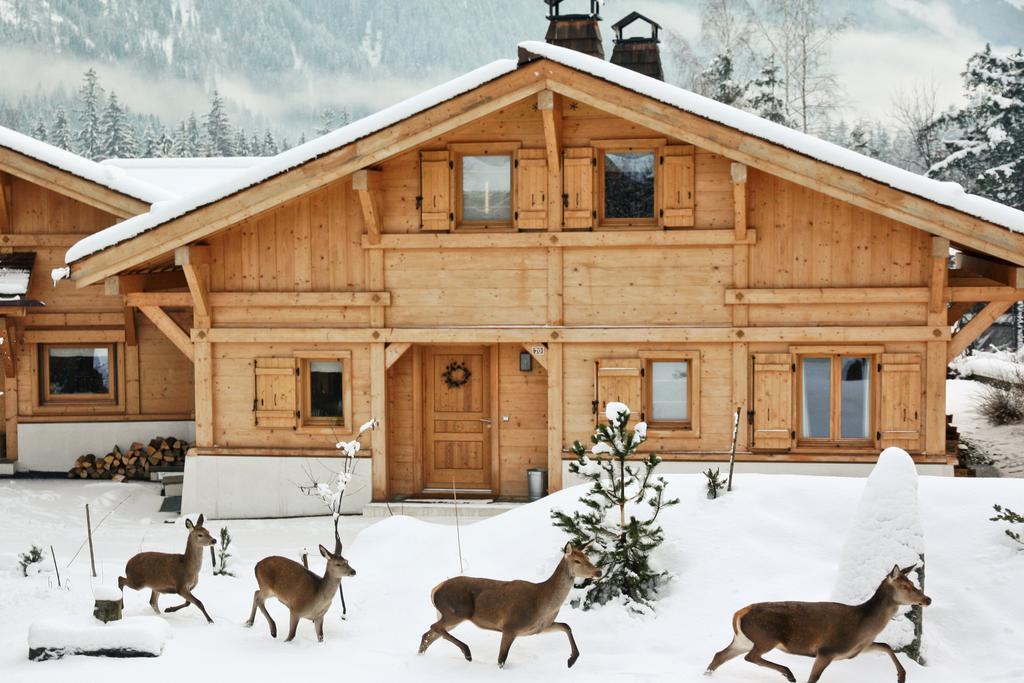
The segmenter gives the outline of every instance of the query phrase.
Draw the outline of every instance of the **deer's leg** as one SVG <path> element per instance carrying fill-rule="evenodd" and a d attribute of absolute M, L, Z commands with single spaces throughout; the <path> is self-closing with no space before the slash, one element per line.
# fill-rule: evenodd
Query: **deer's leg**
<path fill-rule="evenodd" d="M 285 642 L 289 642 L 293 640 L 296 634 L 297 628 L 300 618 L 297 612 L 291 610 L 290 614 L 289 629 L 289 634 L 285 641 Z"/>
<path fill-rule="evenodd" d="M 503 668 L 507 659 L 510 648 L 516 637 L 516 633 L 512 631 L 503 631 L 502 636 L 498 659 L 499 668 Z"/>
<path fill-rule="evenodd" d="M 169 607 L 164 610 L 165 613 L 171 613 L 176 612 L 188 606 L 190 604 L 187 600 L 179 605 Z"/>
<path fill-rule="evenodd" d="M 423 634 L 419 650 L 419 654 L 423 654 L 432 643 L 439 637 L 444 639 L 458 647 L 467 661 L 472 661 L 472 656 L 468 645 L 453 636 L 449 633 L 449 629 L 453 628 L 465 620 L 457 617 L 450 617 L 446 618 L 442 617 L 430 627 L 428 631 Z"/>
<path fill-rule="evenodd" d="M 323 631 L 323 627 L 324 617 L 322 616 L 314 621 L 314 625 L 316 634 L 319 642 L 323 642 L 324 638 Z"/>
<path fill-rule="evenodd" d="M 158 603 L 160 593 L 155 590 L 151 591 L 150 605 L 154 612 L 160 614 Z"/>
<path fill-rule="evenodd" d="M 258 606 L 260 599 L 260 590 L 256 590 L 254 593 L 252 607 L 250 615 L 248 619 L 244 625 L 247 627 L 253 627 Z"/>
<path fill-rule="evenodd" d="M 796 683 L 796 679 L 791 670 L 787 667 L 769 661 L 764 659 L 762 656 L 772 648 L 765 648 L 756 644 L 745 656 L 746 661 L 774 670 L 782 674 L 786 679 L 792 683 Z"/>
<path fill-rule="evenodd" d="M 554 622 L 543 631 L 545 632 L 552 632 L 557 631 L 564 632 L 568 638 L 571 649 L 571 654 L 568 660 L 568 667 L 571 668 L 577 660 L 580 654 L 571 629 L 568 624 L 558 622 Z"/>
<path fill-rule="evenodd" d="M 816 683 L 825 669 L 834 660 L 833 656 L 819 653 L 814 662 L 812 668 L 808 681 L 808 683 Z"/>
<path fill-rule="evenodd" d="M 202 602 L 187 589 L 183 589 L 180 594 L 187 602 L 195 605 L 203 614 L 209 623 L 213 624 L 213 621 L 206 610 Z M 174 609 L 179 609 L 185 605 L 182 605 Z"/>
<path fill-rule="evenodd" d="M 906 670 L 899 661 L 895 653 L 888 644 L 880 642 L 875 642 L 866 648 L 867 651 L 873 651 L 882 652 L 888 655 L 892 661 L 897 671 L 897 677 L 898 683 L 905 683 L 906 675 Z"/>
<path fill-rule="evenodd" d="M 715 654 L 711 662 L 708 666 L 706 672 L 708 674 L 712 673 L 723 664 L 740 655 L 749 651 L 749 648 L 738 643 L 739 638 L 737 635 L 727 647 Z"/>

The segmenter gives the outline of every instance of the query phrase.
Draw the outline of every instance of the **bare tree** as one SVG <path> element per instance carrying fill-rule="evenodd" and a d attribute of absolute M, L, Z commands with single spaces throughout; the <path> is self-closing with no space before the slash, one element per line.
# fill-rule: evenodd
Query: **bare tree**
<path fill-rule="evenodd" d="M 737 80 L 750 80 L 753 76 L 759 60 L 753 47 L 758 31 L 753 13 L 747 0 L 703 0 L 701 7 L 701 44 L 705 54 L 712 56 L 730 55 Z"/>
<path fill-rule="evenodd" d="M 937 125 L 943 113 L 938 103 L 938 83 L 933 79 L 897 91 L 891 102 L 892 115 L 900 125 L 900 132 L 904 134 L 909 142 L 910 151 L 909 158 L 905 160 L 905 167 L 919 173 L 924 173 L 935 163 L 945 156 L 941 138 L 941 126 Z"/>

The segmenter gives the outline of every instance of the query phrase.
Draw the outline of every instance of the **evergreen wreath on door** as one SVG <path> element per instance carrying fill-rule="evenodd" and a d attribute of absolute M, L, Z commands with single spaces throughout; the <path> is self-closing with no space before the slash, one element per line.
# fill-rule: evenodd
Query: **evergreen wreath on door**
<path fill-rule="evenodd" d="M 450 388 L 458 388 L 464 386 L 469 380 L 471 376 L 471 372 L 465 363 L 458 361 L 454 361 L 448 364 L 442 376 L 446 384 Z"/>

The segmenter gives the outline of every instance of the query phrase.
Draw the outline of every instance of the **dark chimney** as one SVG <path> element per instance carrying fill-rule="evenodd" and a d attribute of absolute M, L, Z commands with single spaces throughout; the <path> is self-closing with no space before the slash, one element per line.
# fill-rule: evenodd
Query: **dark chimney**
<path fill-rule="evenodd" d="M 550 23 L 545 39 L 547 43 L 575 50 L 604 60 L 604 52 L 599 28 L 600 16 L 600 0 L 590 0 L 590 12 L 586 14 L 574 14 L 560 15 L 560 6 L 563 0 L 544 0 L 549 7 L 548 19 Z"/>
<path fill-rule="evenodd" d="M 612 63 L 663 81 L 664 77 L 660 54 L 658 33 L 661 27 L 655 22 L 637 12 L 632 12 L 612 26 L 615 32 L 614 48 L 611 59 Z M 642 36 L 629 38 L 622 38 L 623 30 L 638 19 L 643 21 L 651 26 L 651 37 Z"/>

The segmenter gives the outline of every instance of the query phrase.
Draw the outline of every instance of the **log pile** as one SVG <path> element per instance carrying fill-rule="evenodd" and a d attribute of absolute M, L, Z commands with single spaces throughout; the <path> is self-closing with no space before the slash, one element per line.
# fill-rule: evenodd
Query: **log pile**
<path fill-rule="evenodd" d="M 172 467 L 183 465 L 185 454 L 192 444 L 186 441 L 172 437 L 156 437 L 146 445 L 140 442 L 133 442 L 125 452 L 115 445 L 111 451 L 104 455 L 86 454 L 77 458 L 73 467 L 69 470 L 68 477 L 86 479 L 109 479 L 117 481 L 149 479 L 150 470 L 157 467 Z"/>

